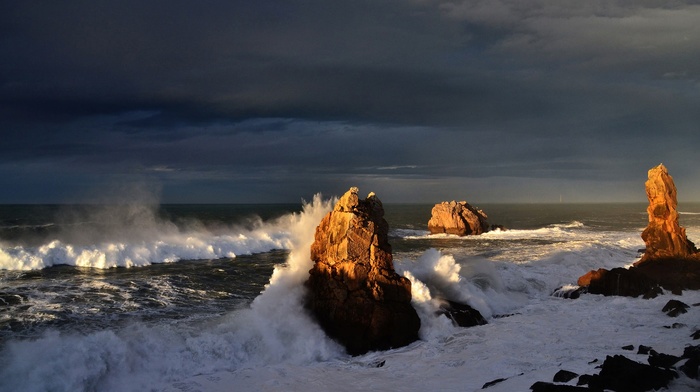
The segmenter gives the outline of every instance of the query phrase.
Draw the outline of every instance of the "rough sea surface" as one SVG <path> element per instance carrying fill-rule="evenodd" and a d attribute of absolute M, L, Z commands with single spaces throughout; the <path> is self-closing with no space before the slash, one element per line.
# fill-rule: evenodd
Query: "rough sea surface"
<path fill-rule="evenodd" d="M 315 228 L 334 202 L 317 196 L 312 202 L 295 205 L 210 205 L 0 206 L 0 391 L 361 391 L 366 390 L 389 391 L 476 391 L 492 380 L 505 379 L 487 389 L 491 391 L 527 390 L 536 381 L 550 381 L 559 369 L 591 374 L 607 355 L 621 354 L 644 363 L 647 358 L 621 348 L 627 345 L 647 345 L 659 352 L 680 355 L 686 345 L 696 343 L 689 336 L 700 327 L 700 306 L 672 319 L 660 310 L 669 299 L 678 299 L 690 305 L 700 303 L 700 293 L 687 291 L 680 296 L 667 293 L 653 300 L 586 295 L 574 300 L 551 296 L 559 286 L 575 285 L 577 277 L 591 269 L 625 267 L 637 260 L 644 245 L 640 235 L 648 220 L 644 204 L 477 205 L 489 215 L 489 222 L 509 229 L 473 237 L 431 236 L 426 229 L 432 205 L 385 205 L 396 269 L 413 281 L 413 302 L 422 319 L 421 340 L 404 348 L 352 357 L 327 338 L 301 307 L 302 286 L 311 266 L 309 251 Z M 438 296 L 469 303 L 488 319 L 487 325 L 465 329 L 452 326 L 448 318 L 435 316 Z M 679 204 L 680 219 L 690 239 L 700 244 L 700 204 Z M 697 391 L 700 383 L 682 375 L 671 384 L 674 391 Z"/>

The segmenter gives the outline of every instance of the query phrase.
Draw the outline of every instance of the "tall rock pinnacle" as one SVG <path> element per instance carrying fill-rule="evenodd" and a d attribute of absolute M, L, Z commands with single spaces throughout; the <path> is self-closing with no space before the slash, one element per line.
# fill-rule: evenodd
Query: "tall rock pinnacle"
<path fill-rule="evenodd" d="M 649 220 L 648 225 L 641 235 L 646 245 L 645 254 L 637 264 L 653 259 L 683 259 L 688 258 L 696 254 L 697 250 L 692 242 L 687 239 L 685 229 L 679 225 L 677 207 L 677 191 L 672 178 L 664 165 L 660 164 L 648 171 L 648 179 L 645 184 L 649 205 L 647 209 Z"/>

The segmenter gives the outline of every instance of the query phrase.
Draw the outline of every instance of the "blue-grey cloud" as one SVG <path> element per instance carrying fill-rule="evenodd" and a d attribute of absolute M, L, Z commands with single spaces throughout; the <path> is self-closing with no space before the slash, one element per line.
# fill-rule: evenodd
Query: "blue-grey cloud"
<path fill-rule="evenodd" d="M 65 2 L 17 1 L 0 4 L 0 168 L 3 188 L 21 192 L 0 194 L 0 202 L 19 201 L 41 194 L 36 200 L 69 200 L 90 184 L 136 176 L 163 183 L 163 197 L 185 201 L 254 201 L 256 192 L 269 194 L 268 201 L 297 200 L 297 194 L 323 190 L 342 191 L 351 180 L 392 190 L 415 188 L 408 193 L 427 199 L 442 193 L 476 191 L 470 184 L 490 188 L 477 190 L 484 199 L 518 199 L 527 183 L 544 190 L 568 185 L 583 200 L 644 198 L 634 185 L 649 167 L 664 161 L 680 183 L 699 183 L 700 176 L 690 163 L 698 161 L 700 110 L 700 6 L 693 1 L 631 1 L 595 2 L 528 0 L 417 0 L 376 2 L 372 1 L 212 1 L 200 4 L 183 1 L 71 1 Z M 600 192 L 611 183 L 625 184 L 606 196 Z M 700 198 L 700 192 L 691 188 L 691 198 Z M 41 191 L 41 184 L 55 184 Z"/>

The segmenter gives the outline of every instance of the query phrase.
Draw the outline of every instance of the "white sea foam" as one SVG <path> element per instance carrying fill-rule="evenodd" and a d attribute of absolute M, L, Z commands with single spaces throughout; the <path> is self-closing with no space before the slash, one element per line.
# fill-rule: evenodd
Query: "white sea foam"
<path fill-rule="evenodd" d="M 453 239 L 457 239 L 465 241 L 476 241 L 486 239 L 530 239 L 534 238 L 541 239 L 568 239 L 577 236 L 585 235 L 587 232 L 583 223 L 576 221 L 562 224 L 555 224 L 540 228 L 534 229 L 495 229 L 476 236 L 460 236 L 453 234 L 447 234 L 443 233 L 437 234 L 430 234 L 428 230 L 406 229 L 396 229 L 391 231 L 393 235 L 406 239 L 438 239 L 442 238 Z"/>
<path fill-rule="evenodd" d="M 131 236 L 123 241 L 109 241 L 92 244 L 68 243 L 57 239 L 39 246 L 0 245 L 0 270 L 36 270 L 58 265 L 67 265 L 97 268 L 132 267 L 186 260 L 233 258 L 240 255 L 266 252 L 275 249 L 290 249 L 289 219 L 281 219 L 271 223 L 262 223 L 254 228 L 232 227 L 228 229 L 228 233 L 213 233 L 202 228 L 198 231 L 152 230 L 147 233 L 141 233 L 137 239 Z"/>
<path fill-rule="evenodd" d="M 522 305 L 522 296 L 507 291 L 501 279 L 493 265 L 485 260 L 471 260 L 467 263 L 459 264 L 452 255 L 442 253 L 435 249 L 430 249 L 415 261 L 396 262 L 397 271 L 401 272 L 415 284 L 414 302 L 429 303 L 433 306 L 433 315 L 440 303 L 432 300 L 442 298 L 468 304 L 479 311 L 484 317 L 489 318 L 495 314 L 506 313 Z M 432 323 L 424 317 L 421 321 Z"/>

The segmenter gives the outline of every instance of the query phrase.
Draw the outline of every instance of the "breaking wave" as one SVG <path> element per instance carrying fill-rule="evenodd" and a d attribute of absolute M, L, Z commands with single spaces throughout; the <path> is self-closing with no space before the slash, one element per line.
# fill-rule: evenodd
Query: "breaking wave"
<path fill-rule="evenodd" d="M 96 268 L 133 267 L 189 260 L 228 258 L 280 249 L 290 249 L 290 228 L 292 216 L 288 215 L 269 222 L 258 220 L 248 225 L 210 228 L 196 221 L 192 221 L 181 227 L 172 222 L 157 218 L 152 208 L 139 207 L 137 212 L 123 210 L 93 213 L 94 217 L 61 225 L 61 230 L 37 244 L 0 242 L 0 270 L 35 270 L 60 265 Z"/>

